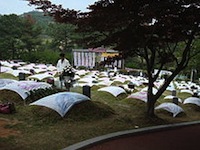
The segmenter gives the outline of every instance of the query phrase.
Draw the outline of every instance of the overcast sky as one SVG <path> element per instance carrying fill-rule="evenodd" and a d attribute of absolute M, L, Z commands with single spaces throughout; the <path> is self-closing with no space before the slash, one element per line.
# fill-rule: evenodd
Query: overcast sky
<path fill-rule="evenodd" d="M 1 15 L 8 14 L 15 14 L 19 15 L 25 13 L 23 12 L 27 12 L 35 10 L 35 7 L 33 6 L 29 6 L 27 1 L 21 0 L 0 0 L 0 13 Z M 64 7 L 62 8 L 67 8 L 84 11 L 89 11 L 85 8 L 87 8 L 89 4 L 90 5 L 94 3 L 95 1 L 99 1 L 97 0 L 51 0 L 51 2 L 56 4 L 60 4 Z"/>

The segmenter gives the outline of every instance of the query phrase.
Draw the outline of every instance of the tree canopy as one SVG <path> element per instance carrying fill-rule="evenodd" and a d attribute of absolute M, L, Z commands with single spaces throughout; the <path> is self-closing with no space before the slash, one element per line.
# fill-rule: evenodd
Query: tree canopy
<path fill-rule="evenodd" d="M 148 87 L 148 97 L 147 108 L 148 115 L 153 116 L 154 114 L 154 106 L 158 98 L 159 98 L 176 75 L 185 68 L 193 57 L 200 52 L 195 46 L 195 41 L 199 38 L 200 28 L 200 2 L 196 0 L 184 1 L 186 0 L 156 0 L 152 1 L 146 0 L 100 0 L 89 6 L 90 12 L 83 13 L 74 10 L 64 9 L 60 6 L 55 5 L 48 1 L 38 0 L 27 0 L 32 4 L 37 5 L 39 9 L 41 9 L 48 14 L 52 16 L 59 22 L 68 22 L 76 24 L 79 28 L 79 32 L 97 32 L 96 36 L 99 40 L 94 42 L 88 36 L 88 45 L 103 45 L 115 48 L 121 51 L 124 57 L 137 55 L 141 57 L 145 60 L 148 79 L 149 80 Z M 153 94 L 153 89 L 154 83 L 158 78 L 159 73 L 163 69 L 168 69 L 169 65 L 174 67 L 171 68 L 172 74 L 166 78 L 164 84 L 159 89 L 157 93 Z M 155 68 L 159 70 L 157 73 L 154 73 Z"/>
<path fill-rule="evenodd" d="M 6 15 L 0 16 L 0 35 L 1 33 L 0 42 L 0 54 L 1 58 L 6 59 L 11 59 L 9 58 L 15 59 L 19 59 L 22 55 L 28 51 L 29 52 L 34 51 L 35 47 L 39 45 L 40 43 L 39 37 L 40 33 L 41 30 L 37 27 L 34 26 L 34 19 L 33 21 L 31 17 L 22 18 L 14 14 L 10 15 Z"/>

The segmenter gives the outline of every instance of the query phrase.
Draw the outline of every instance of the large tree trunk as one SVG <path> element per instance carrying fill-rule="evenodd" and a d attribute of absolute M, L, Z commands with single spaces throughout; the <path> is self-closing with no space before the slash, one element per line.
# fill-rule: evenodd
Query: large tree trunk
<path fill-rule="evenodd" d="M 154 97 L 149 96 L 151 97 L 148 97 L 147 106 L 147 116 L 152 117 L 156 116 L 155 115 L 155 111 L 154 113 L 155 108 L 154 110 L 155 104 L 156 101 L 152 98 Z"/>
<path fill-rule="evenodd" d="M 149 79 L 148 84 L 147 99 L 147 115 L 148 117 L 152 117 L 155 116 L 154 111 L 154 106 L 156 101 L 154 99 L 153 93 L 154 81 L 152 75 L 153 77 L 152 71 L 151 67 L 152 68 L 151 64 L 149 64 L 147 69 L 148 71 L 148 81 Z"/>

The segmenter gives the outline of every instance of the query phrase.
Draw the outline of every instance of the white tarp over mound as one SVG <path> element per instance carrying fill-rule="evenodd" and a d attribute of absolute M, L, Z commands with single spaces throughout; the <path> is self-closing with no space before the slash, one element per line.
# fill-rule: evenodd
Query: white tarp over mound
<path fill-rule="evenodd" d="M 111 86 L 107 87 L 104 87 L 97 90 L 100 91 L 105 91 L 110 93 L 114 96 L 116 97 L 121 94 L 123 93 L 127 93 L 126 92 L 123 88 L 115 86 Z"/>
<path fill-rule="evenodd" d="M 191 90 L 187 89 L 184 89 L 180 90 L 180 93 L 187 93 L 192 95 L 193 93 Z"/>
<path fill-rule="evenodd" d="M 29 76 L 28 79 L 31 79 L 42 80 L 46 78 L 53 78 L 54 76 L 46 72 L 44 73 L 42 73 Z"/>
<path fill-rule="evenodd" d="M 173 98 L 178 98 L 176 96 L 168 95 L 163 98 L 165 99 L 169 99 L 173 100 Z M 182 101 L 179 97 L 178 100 L 181 104 L 182 102 Z"/>
<path fill-rule="evenodd" d="M 190 104 L 195 104 L 199 106 L 200 106 L 200 98 L 194 97 L 189 97 L 185 99 L 183 103 L 183 104 L 192 103 Z"/>
<path fill-rule="evenodd" d="M 141 89 L 141 92 L 147 92 L 148 91 L 148 87 L 144 87 L 146 88 Z M 158 91 L 156 88 L 153 88 L 153 94 L 155 95 Z"/>
<path fill-rule="evenodd" d="M 132 98 L 142 100 L 142 101 L 147 102 L 147 92 L 145 92 L 139 91 L 141 92 L 137 92 L 132 94 L 127 97 L 128 98 Z"/>
<path fill-rule="evenodd" d="M 117 76 L 112 78 L 115 79 L 112 81 L 116 82 L 120 82 L 123 83 L 127 80 L 126 79 L 118 75 Z"/>
<path fill-rule="evenodd" d="M 17 93 L 21 96 L 22 99 L 26 99 L 27 98 L 29 94 L 28 95 L 29 91 L 25 89 L 23 89 L 19 87 L 17 82 L 13 82 L 13 83 L 8 84 L 3 87 L 0 88 L 0 90 L 8 90 L 13 91 Z"/>
<path fill-rule="evenodd" d="M 2 87 L 0 87 L 0 90 L 10 90 L 15 92 L 19 94 L 22 98 L 22 99 L 26 99 L 28 97 L 29 93 L 29 91 L 36 89 L 41 89 L 50 88 L 51 86 L 50 84 L 43 82 L 27 81 L 15 81 L 17 82 L 13 82 Z"/>
<path fill-rule="evenodd" d="M 8 84 L 10 84 L 14 82 L 19 82 L 17 80 L 9 79 L 0 79 L 0 88 L 1 88 L 7 85 Z"/>
<path fill-rule="evenodd" d="M 59 113 L 63 118 L 68 111 L 69 111 L 72 106 L 83 101 L 90 100 L 90 98 L 82 94 L 73 92 L 61 92 L 59 93 L 53 94 L 40 99 L 39 100 L 32 103 L 29 105 L 33 105 L 44 106 L 54 110 Z"/>
<path fill-rule="evenodd" d="M 16 77 L 20 76 L 19 75 L 19 73 L 22 73 L 30 75 L 32 73 L 30 71 L 24 70 L 15 70 L 11 69 L 13 70 L 8 70 L 6 73 L 10 74 Z"/>
<path fill-rule="evenodd" d="M 173 103 L 163 103 L 158 106 L 154 108 L 157 110 L 158 109 L 163 109 L 167 111 L 172 113 L 174 118 L 175 117 L 177 117 L 175 116 L 184 111 L 181 107 Z"/>
<path fill-rule="evenodd" d="M 29 90 L 41 89 L 50 88 L 53 86 L 45 82 L 41 82 L 31 81 L 19 81 L 18 84 L 19 87 L 26 90 L 31 91 Z"/>
<path fill-rule="evenodd" d="M 1 74 L 2 72 L 6 72 L 10 70 L 13 70 L 9 67 L 1 66 L 0 70 Z"/>
<path fill-rule="evenodd" d="M 103 81 L 101 81 L 96 84 L 96 85 L 101 86 L 110 86 L 113 82 L 114 81 L 105 80 Z"/>

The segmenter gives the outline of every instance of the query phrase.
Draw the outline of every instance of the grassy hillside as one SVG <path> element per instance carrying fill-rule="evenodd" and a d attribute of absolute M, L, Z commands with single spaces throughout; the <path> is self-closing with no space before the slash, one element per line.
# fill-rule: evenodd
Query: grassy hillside
<path fill-rule="evenodd" d="M 145 116 L 146 106 L 145 102 L 135 99 L 127 99 L 127 94 L 123 94 L 116 97 L 106 92 L 97 91 L 98 87 L 91 87 L 91 101 L 81 103 L 74 106 L 63 119 L 58 113 L 48 108 L 36 106 L 30 106 L 21 99 L 19 95 L 14 92 L 6 90 L 0 91 L 0 101 L 11 101 L 15 103 L 16 109 L 16 113 L 10 114 L 0 114 L 0 122 L 4 122 L 4 125 L 0 125 L 5 133 L 0 133 L 0 147 L 4 149 L 19 149 L 23 150 L 27 149 L 31 150 L 38 149 L 61 149 L 77 142 L 113 132 L 131 129 L 135 129 L 144 127 L 151 126 L 181 122 L 191 121 L 200 119 L 200 108 L 196 106 L 179 104 L 184 110 L 184 113 L 179 114 L 177 117 L 173 118 L 171 113 L 161 110 L 156 110 L 157 117 L 153 118 L 149 118 Z M 170 93 L 165 93 L 159 100 L 156 105 L 169 100 L 165 100 L 162 98 Z M 75 92 L 82 93 L 82 89 L 80 87 L 76 88 L 72 88 L 71 91 Z M 190 95 L 179 93 L 178 97 L 185 98 Z"/>

